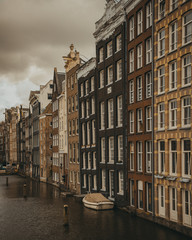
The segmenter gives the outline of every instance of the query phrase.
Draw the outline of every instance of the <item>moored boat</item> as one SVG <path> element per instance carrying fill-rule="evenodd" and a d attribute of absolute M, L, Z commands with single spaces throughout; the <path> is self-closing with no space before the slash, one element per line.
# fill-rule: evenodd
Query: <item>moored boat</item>
<path fill-rule="evenodd" d="M 82 201 L 83 201 L 85 207 L 96 210 L 109 210 L 114 208 L 114 203 L 110 201 L 110 200 L 106 198 L 100 193 L 92 193 L 88 194 L 84 197 Z"/>

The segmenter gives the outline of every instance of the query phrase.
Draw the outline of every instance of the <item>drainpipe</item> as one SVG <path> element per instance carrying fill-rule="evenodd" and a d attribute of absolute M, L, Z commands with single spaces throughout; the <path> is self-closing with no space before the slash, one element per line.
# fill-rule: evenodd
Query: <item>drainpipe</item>
<path fill-rule="evenodd" d="M 154 1 L 152 1 L 152 215 L 154 218 L 155 214 L 155 201 L 154 180 L 154 18 L 155 14 L 154 7 Z"/>

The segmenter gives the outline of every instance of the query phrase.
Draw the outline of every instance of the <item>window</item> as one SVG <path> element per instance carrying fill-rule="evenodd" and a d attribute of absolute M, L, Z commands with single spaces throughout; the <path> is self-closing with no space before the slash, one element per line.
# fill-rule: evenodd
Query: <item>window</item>
<path fill-rule="evenodd" d="M 73 146 L 73 162 L 75 162 L 75 161 L 76 153 L 75 155 L 76 151 L 76 148 L 74 143 Z"/>
<path fill-rule="evenodd" d="M 191 191 L 190 191 L 183 189 L 182 192 L 182 201 L 183 217 L 183 224 L 190 226 L 191 226 L 192 221 L 191 220 Z"/>
<path fill-rule="evenodd" d="M 93 152 L 93 169 L 96 169 L 96 152 Z"/>
<path fill-rule="evenodd" d="M 170 3 L 170 11 L 171 11 L 175 10 L 178 6 L 178 0 L 171 0 Z"/>
<path fill-rule="evenodd" d="M 72 130 L 74 136 L 75 134 L 75 120 L 73 118 L 72 123 L 72 124 L 73 132 Z"/>
<path fill-rule="evenodd" d="M 91 131 L 90 126 L 90 122 L 87 122 L 87 145 L 90 145 L 90 136 L 91 132 L 89 131 Z"/>
<path fill-rule="evenodd" d="M 151 173 L 152 171 L 152 141 L 146 141 L 146 171 L 147 173 Z"/>
<path fill-rule="evenodd" d="M 169 128 L 172 129 L 177 128 L 177 100 L 173 100 L 169 102 Z"/>
<path fill-rule="evenodd" d="M 85 146 L 85 123 L 83 123 L 82 126 L 82 145 Z"/>
<path fill-rule="evenodd" d="M 96 139 L 95 138 L 95 120 L 92 120 L 92 144 L 95 144 L 96 140 L 95 142 Z"/>
<path fill-rule="evenodd" d="M 133 49 L 129 51 L 129 69 L 130 73 L 134 71 L 134 50 Z"/>
<path fill-rule="evenodd" d="M 102 189 L 100 190 L 106 191 L 106 170 L 102 169 Z"/>
<path fill-rule="evenodd" d="M 118 162 L 121 162 L 122 164 L 123 160 L 123 136 L 121 135 L 119 136 L 118 137 Z"/>
<path fill-rule="evenodd" d="M 85 83 L 85 95 L 88 95 L 89 91 L 89 84 L 88 79 Z"/>
<path fill-rule="evenodd" d="M 152 131 L 152 108 L 153 107 L 149 106 L 147 107 L 146 108 L 146 130 L 147 132 Z"/>
<path fill-rule="evenodd" d="M 81 118 L 84 118 L 85 116 L 85 109 L 84 102 L 81 102 Z"/>
<path fill-rule="evenodd" d="M 69 121 L 69 136 L 73 135 L 72 134 L 72 128 L 71 121 Z"/>
<path fill-rule="evenodd" d="M 159 6 L 158 11 L 159 9 L 158 13 L 159 11 L 159 19 L 163 18 L 165 15 L 165 0 L 159 0 Z"/>
<path fill-rule="evenodd" d="M 165 141 L 159 141 L 158 144 L 158 164 L 159 162 L 158 167 L 159 171 L 157 171 L 161 174 L 164 174 L 165 170 Z"/>
<path fill-rule="evenodd" d="M 169 156 L 170 160 L 169 158 L 170 170 L 170 175 L 176 175 L 177 171 L 177 141 L 175 140 L 170 140 L 169 143 Z"/>
<path fill-rule="evenodd" d="M 109 147 L 109 163 L 114 163 L 114 137 L 109 137 L 109 143 L 108 141 Z"/>
<path fill-rule="evenodd" d="M 104 163 L 105 163 L 105 138 L 101 138 L 101 162 Z"/>
<path fill-rule="evenodd" d="M 137 78 L 137 101 L 141 101 L 142 99 L 142 77 L 140 76 L 138 77 Z"/>
<path fill-rule="evenodd" d="M 79 122 L 77 118 L 76 120 L 76 135 L 80 134 L 79 133 Z"/>
<path fill-rule="evenodd" d="M 124 184 L 123 171 L 119 171 L 118 174 L 118 178 L 119 182 L 118 180 L 119 184 L 119 192 L 117 192 L 121 195 L 125 194 L 124 193 Z"/>
<path fill-rule="evenodd" d="M 146 40 L 146 64 L 148 64 L 152 62 L 152 38 L 150 38 Z"/>
<path fill-rule="evenodd" d="M 83 169 L 86 169 L 86 160 L 85 151 L 82 156 L 83 158 Z"/>
<path fill-rule="evenodd" d="M 123 95 L 117 97 L 117 126 L 120 127 L 122 126 L 123 122 L 123 116 L 122 101 L 122 96 Z"/>
<path fill-rule="evenodd" d="M 177 221 L 177 193 L 176 188 L 171 187 L 169 188 L 170 190 L 169 194 L 170 196 L 170 219 L 174 221 Z"/>
<path fill-rule="evenodd" d="M 91 91 L 94 91 L 95 87 L 94 89 L 94 81 L 95 81 L 94 77 L 91 77 Z"/>
<path fill-rule="evenodd" d="M 173 63 L 172 61 L 169 65 L 169 90 L 175 90 L 177 87 L 177 63 L 175 60 Z"/>
<path fill-rule="evenodd" d="M 71 98 L 72 111 L 73 113 L 75 109 L 74 106 L 74 97 Z"/>
<path fill-rule="evenodd" d="M 71 113 L 71 98 L 69 98 L 68 101 L 68 112 Z"/>
<path fill-rule="evenodd" d="M 152 5 L 151 0 L 146 6 L 146 28 L 150 28 L 148 27 L 152 26 Z"/>
<path fill-rule="evenodd" d="M 134 102 L 134 82 L 135 81 L 131 80 L 129 82 L 129 102 L 130 104 Z"/>
<path fill-rule="evenodd" d="M 121 51 L 122 45 L 122 38 L 120 33 L 116 38 L 115 44 L 116 43 L 115 50 L 117 53 L 120 49 Z"/>
<path fill-rule="evenodd" d="M 84 89 L 83 82 L 80 86 L 81 92 L 81 97 L 83 97 L 84 93 Z"/>
<path fill-rule="evenodd" d="M 182 176 L 185 177 L 190 177 L 191 175 L 191 143 L 189 139 L 183 139 L 182 142 Z"/>
<path fill-rule="evenodd" d="M 187 86 L 191 85 L 191 55 L 187 55 L 183 57 L 182 62 L 182 86 Z"/>
<path fill-rule="evenodd" d="M 142 181 L 138 181 L 138 207 L 139 209 L 143 209 L 143 182 Z"/>
<path fill-rule="evenodd" d="M 189 96 L 182 98 L 182 110 L 181 108 L 182 114 L 181 113 L 182 118 L 182 127 L 190 127 L 191 125 L 191 100 Z"/>
<path fill-rule="evenodd" d="M 143 155 L 142 150 L 142 142 L 140 141 L 138 142 L 137 143 L 137 171 L 141 172 L 142 170 L 142 153 Z"/>
<path fill-rule="evenodd" d="M 86 103 L 86 117 L 89 117 L 90 111 L 89 104 L 89 100 L 87 100 Z"/>
<path fill-rule="evenodd" d="M 165 92 L 165 67 L 163 66 L 159 68 L 158 71 L 158 94 L 161 94 Z"/>
<path fill-rule="evenodd" d="M 164 101 L 163 103 L 159 103 L 158 106 L 158 130 L 164 130 L 165 128 L 165 106 Z"/>
<path fill-rule="evenodd" d="M 158 57 L 161 57 L 165 55 L 165 29 L 164 29 L 160 31 L 159 30 L 158 37 Z"/>
<path fill-rule="evenodd" d="M 113 68 L 111 64 L 108 68 L 107 66 L 107 85 L 111 84 L 112 82 L 113 84 Z"/>
<path fill-rule="evenodd" d="M 134 16 L 130 18 L 129 23 L 129 39 L 131 42 L 134 38 Z"/>
<path fill-rule="evenodd" d="M 130 127 L 130 133 L 134 133 L 134 111 L 130 111 L 129 113 Z"/>
<path fill-rule="evenodd" d="M 104 86 L 104 72 L 102 69 L 99 73 L 99 84 L 100 88 L 103 88 Z"/>
<path fill-rule="evenodd" d="M 177 37 L 178 39 L 177 33 L 178 25 L 177 27 L 177 22 L 172 23 L 169 27 L 169 43 L 170 45 L 169 50 L 170 52 L 176 50 L 177 48 Z"/>
<path fill-rule="evenodd" d="M 100 105 L 100 129 L 104 129 L 105 127 L 105 111 L 104 102 L 101 102 Z"/>
<path fill-rule="evenodd" d="M 87 178 L 86 174 L 83 174 L 83 188 L 86 188 L 87 184 Z"/>
<path fill-rule="evenodd" d="M 103 53 L 103 48 L 100 48 L 99 51 L 99 63 L 103 62 L 104 52 Z"/>
<path fill-rule="evenodd" d="M 141 68 L 142 66 L 142 44 L 139 44 L 137 47 L 137 69 Z"/>
<path fill-rule="evenodd" d="M 114 110 L 113 105 L 113 99 L 109 99 L 111 100 L 108 100 L 108 128 L 113 128 L 114 126 L 114 113 L 113 108 Z"/>
<path fill-rule="evenodd" d="M 88 152 L 88 169 L 91 169 L 91 154 L 92 153 Z"/>
<path fill-rule="evenodd" d="M 107 58 L 111 56 L 112 56 L 112 41 L 110 41 L 107 45 Z"/>
<path fill-rule="evenodd" d="M 159 215 L 163 217 L 165 217 L 165 187 L 161 185 L 159 185 L 158 188 L 158 193 L 159 207 Z"/>
<path fill-rule="evenodd" d="M 137 109 L 137 132 L 142 132 L 143 128 L 143 121 L 142 116 L 143 118 L 142 113 L 142 109 Z"/>
<path fill-rule="evenodd" d="M 78 95 L 76 93 L 75 98 L 76 112 L 78 109 Z"/>
<path fill-rule="evenodd" d="M 91 99 L 91 108 L 92 114 L 95 114 L 95 98 L 93 96 Z"/>
<path fill-rule="evenodd" d="M 152 73 L 151 72 L 147 72 L 145 76 L 146 82 L 146 98 L 148 98 L 152 96 Z"/>
<path fill-rule="evenodd" d="M 93 190 L 97 190 L 97 175 L 93 175 Z"/>
<path fill-rule="evenodd" d="M 152 184 L 150 183 L 146 183 L 147 195 L 146 193 L 147 197 L 147 210 L 148 212 L 152 212 Z"/>
<path fill-rule="evenodd" d="M 133 171 L 134 169 L 134 143 L 132 142 L 129 143 L 129 148 L 130 162 L 130 170 Z"/>
<path fill-rule="evenodd" d="M 52 94 L 48 93 L 48 99 L 52 99 Z"/>
<path fill-rule="evenodd" d="M 191 42 L 192 36 L 192 12 L 191 12 L 187 14 L 183 17 L 183 30 L 182 28 L 183 34 L 183 44 L 186 44 Z"/>
<path fill-rule="evenodd" d="M 135 190 L 134 189 L 134 180 L 130 180 L 130 205 L 133 206 L 134 206 L 134 194 Z"/>
<path fill-rule="evenodd" d="M 69 158 L 71 164 L 72 162 L 72 144 L 69 144 Z"/>
<path fill-rule="evenodd" d="M 120 80 L 121 78 L 122 80 L 122 60 L 120 60 L 116 62 L 116 81 Z"/>
<path fill-rule="evenodd" d="M 73 91 L 74 87 L 74 79 L 72 75 L 71 77 L 71 88 Z"/>
<path fill-rule="evenodd" d="M 142 10 L 140 10 L 137 14 L 137 35 L 141 34 L 143 31 L 143 17 Z"/>

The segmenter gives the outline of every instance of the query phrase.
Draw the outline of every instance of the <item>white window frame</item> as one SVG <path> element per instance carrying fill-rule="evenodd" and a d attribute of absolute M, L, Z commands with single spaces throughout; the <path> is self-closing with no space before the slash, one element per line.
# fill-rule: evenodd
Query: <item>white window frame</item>
<path fill-rule="evenodd" d="M 158 56 L 159 58 L 164 56 L 165 54 L 165 30 L 164 28 L 158 32 Z"/>
<path fill-rule="evenodd" d="M 166 1 L 164 0 L 159 0 L 159 1 L 158 5 L 159 3 L 158 8 L 158 16 L 159 20 L 163 18 L 164 16 L 165 18 L 165 13 L 166 5 L 165 7 Z"/>
<path fill-rule="evenodd" d="M 165 104 L 166 103 L 162 102 L 158 104 L 158 130 L 165 130 Z"/>
<path fill-rule="evenodd" d="M 85 146 L 85 123 L 82 123 L 82 145 Z"/>
<path fill-rule="evenodd" d="M 118 194 L 123 195 L 124 193 L 124 176 L 123 171 L 118 171 L 118 178 L 119 188 L 118 186 L 119 190 Z"/>
<path fill-rule="evenodd" d="M 165 142 L 164 140 L 160 140 L 159 142 L 158 140 L 158 173 L 160 174 L 164 174 L 165 172 Z"/>
<path fill-rule="evenodd" d="M 183 44 L 184 45 L 185 45 L 191 42 L 192 40 L 192 28 L 191 30 L 192 26 L 192 18 L 187 22 L 185 24 L 185 20 L 187 17 L 188 16 L 192 15 L 192 11 L 191 11 L 184 16 L 183 17 L 182 22 L 183 26 L 182 28 L 183 42 L 182 40 Z M 185 33 L 187 28 L 189 28 L 191 32 L 187 35 Z"/>
<path fill-rule="evenodd" d="M 116 52 L 117 52 L 121 50 L 122 48 L 122 35 L 120 34 L 117 36 L 116 37 L 115 41 L 116 39 L 116 50 L 115 48 Z"/>
<path fill-rule="evenodd" d="M 100 122 L 101 120 L 100 124 L 100 128 L 102 131 L 105 127 L 105 107 L 104 102 L 101 102 L 100 105 Z"/>
<path fill-rule="evenodd" d="M 121 59 L 117 61 L 116 64 L 116 81 L 118 81 L 122 79 L 122 59 Z"/>
<path fill-rule="evenodd" d="M 104 87 L 104 70 L 101 70 L 99 73 L 99 84 L 100 82 L 99 87 L 100 89 Z"/>
<path fill-rule="evenodd" d="M 129 102 L 131 105 L 134 101 L 134 83 L 133 79 L 129 81 Z"/>
<path fill-rule="evenodd" d="M 134 181 L 132 178 L 130 181 L 130 205 L 133 206 L 134 206 L 135 199 L 135 195 L 134 192 L 135 194 L 134 185 Z"/>
<path fill-rule="evenodd" d="M 137 35 L 140 35 L 143 31 L 143 13 L 141 9 L 137 14 Z"/>
<path fill-rule="evenodd" d="M 130 165 L 130 171 L 134 171 L 134 142 L 129 142 L 129 151 Z"/>
<path fill-rule="evenodd" d="M 91 77 L 91 91 L 92 93 L 95 89 L 94 85 L 95 81 L 95 78 L 93 77 Z"/>
<path fill-rule="evenodd" d="M 152 62 L 152 38 L 151 37 L 147 39 L 146 42 L 146 64 L 148 64 Z"/>
<path fill-rule="evenodd" d="M 134 70 L 134 49 L 133 49 L 129 51 L 129 71 L 131 74 Z"/>
<path fill-rule="evenodd" d="M 177 221 L 177 213 L 178 215 L 177 210 L 177 189 L 173 187 L 170 187 L 169 189 L 170 209 L 170 219 L 173 221 Z"/>
<path fill-rule="evenodd" d="M 164 65 L 162 66 L 158 69 L 158 94 L 162 94 L 165 93 L 165 67 Z"/>
<path fill-rule="evenodd" d="M 147 3 L 146 8 L 146 29 L 147 29 L 152 26 L 152 5 L 151 1 Z"/>
<path fill-rule="evenodd" d="M 142 114 L 142 109 L 140 108 L 138 109 L 137 110 L 137 131 L 138 133 L 143 132 L 143 114 L 142 116 L 143 112 Z"/>
<path fill-rule="evenodd" d="M 84 87 L 82 82 L 80 86 L 81 92 L 81 97 L 85 96 L 84 95 Z"/>
<path fill-rule="evenodd" d="M 118 163 L 123 163 L 123 135 L 119 135 L 118 138 Z"/>
<path fill-rule="evenodd" d="M 96 170 L 97 166 L 96 168 L 96 152 L 93 152 L 93 170 Z"/>
<path fill-rule="evenodd" d="M 105 137 L 101 138 L 100 147 L 101 145 L 101 163 L 105 163 L 105 138 L 103 138 Z"/>
<path fill-rule="evenodd" d="M 81 118 L 84 118 L 85 116 L 85 105 L 83 101 L 81 103 Z"/>
<path fill-rule="evenodd" d="M 143 182 L 139 180 L 138 183 L 138 207 L 139 209 L 143 209 L 144 205 L 143 189 Z M 141 203 L 142 200 L 142 205 Z"/>
<path fill-rule="evenodd" d="M 104 169 L 102 169 L 102 189 L 100 190 L 105 191 L 106 191 L 106 170 Z"/>
<path fill-rule="evenodd" d="M 182 104 L 181 106 L 182 106 L 181 110 L 181 114 L 182 120 L 181 118 L 182 126 L 183 128 L 187 128 L 191 126 L 191 97 L 189 96 L 185 96 L 187 97 L 183 97 L 181 100 Z"/>
<path fill-rule="evenodd" d="M 192 224 L 191 213 L 191 191 L 184 189 L 182 189 L 182 201 L 183 217 L 183 224 L 187 226 L 190 226 L 190 228 Z"/>
<path fill-rule="evenodd" d="M 169 129 L 176 129 L 177 127 L 177 101 L 178 100 L 174 99 L 170 101 L 169 104 Z"/>
<path fill-rule="evenodd" d="M 92 120 L 92 144 L 95 144 L 96 142 L 95 128 L 95 120 Z"/>
<path fill-rule="evenodd" d="M 169 89 L 170 91 L 178 89 L 177 88 L 177 61 L 174 61 L 170 63 L 169 66 Z"/>
<path fill-rule="evenodd" d="M 146 141 L 146 172 L 148 173 L 152 173 L 152 141 Z"/>
<path fill-rule="evenodd" d="M 142 54 L 143 56 L 142 52 L 143 50 L 142 49 L 142 43 L 138 45 L 137 48 L 137 69 L 143 68 L 142 67 L 143 63 L 142 65 L 143 58 Z"/>
<path fill-rule="evenodd" d="M 112 41 L 111 41 L 107 43 L 107 57 L 108 59 L 111 55 L 112 57 L 113 52 L 112 45 Z"/>
<path fill-rule="evenodd" d="M 145 74 L 146 86 L 146 98 L 148 98 L 152 97 L 152 72 L 150 72 L 152 71 L 148 72 Z"/>
<path fill-rule="evenodd" d="M 134 38 L 134 16 L 132 16 L 129 20 L 129 34 L 130 32 L 129 36 L 129 40 L 132 41 Z"/>
<path fill-rule="evenodd" d="M 87 79 L 85 82 L 85 96 L 88 95 L 89 91 L 89 81 Z"/>
<path fill-rule="evenodd" d="M 114 137 L 109 137 L 108 139 L 108 143 L 109 153 L 108 151 L 109 157 L 109 163 L 112 163 L 113 165 L 114 161 Z"/>
<path fill-rule="evenodd" d="M 134 132 L 134 111 L 130 111 L 129 113 L 130 127 L 130 134 L 133 134 Z"/>
<path fill-rule="evenodd" d="M 182 176 L 185 178 L 191 178 L 191 143 L 190 139 L 182 139 Z M 188 142 L 189 146 L 190 149 L 185 149 L 185 144 L 186 140 Z"/>
<path fill-rule="evenodd" d="M 142 167 L 143 169 L 142 165 L 143 153 L 142 147 L 142 143 L 143 142 L 139 141 L 137 143 L 137 170 L 138 172 L 142 172 Z"/>
<path fill-rule="evenodd" d="M 185 55 L 182 59 L 182 87 L 189 86 L 191 85 L 191 54 L 189 54 Z"/>
<path fill-rule="evenodd" d="M 91 99 L 91 113 L 94 114 L 95 114 L 95 99 L 94 95 Z"/>
<path fill-rule="evenodd" d="M 108 102 L 108 128 L 113 128 L 114 126 L 114 108 L 113 99 L 109 99 Z"/>
<path fill-rule="evenodd" d="M 165 217 L 165 186 L 159 185 L 158 186 L 158 192 L 159 208 L 159 216 L 164 217 Z"/>
<path fill-rule="evenodd" d="M 177 34 L 178 25 L 176 20 L 175 22 L 171 23 L 169 27 L 169 51 L 171 52 L 177 49 L 178 33 Z"/>
<path fill-rule="evenodd" d="M 109 85 L 113 83 L 113 66 L 111 65 L 107 67 L 107 85 Z"/>
<path fill-rule="evenodd" d="M 102 46 L 99 50 L 99 63 L 103 62 L 104 58 L 104 50 Z"/>
<path fill-rule="evenodd" d="M 87 145 L 90 145 L 90 142 L 91 138 L 90 140 L 91 134 L 90 122 L 87 122 Z"/>
<path fill-rule="evenodd" d="M 177 141 L 175 139 L 171 139 L 169 142 L 169 170 L 170 170 L 169 172 L 171 176 L 176 176 L 177 174 Z"/>
<path fill-rule="evenodd" d="M 170 11 L 171 11 L 175 10 L 178 6 L 178 0 L 171 0 L 170 3 Z"/>
<path fill-rule="evenodd" d="M 122 95 L 121 95 L 117 97 L 117 125 L 118 127 L 122 127 L 123 123 L 123 104 Z"/>
<path fill-rule="evenodd" d="M 140 77 L 137 77 L 137 101 L 141 101 L 143 97 L 142 90 L 143 92 L 142 83 L 142 76 L 138 76 Z"/>
<path fill-rule="evenodd" d="M 152 131 L 152 107 L 151 106 L 147 106 L 146 109 L 146 132 L 148 132 Z"/>

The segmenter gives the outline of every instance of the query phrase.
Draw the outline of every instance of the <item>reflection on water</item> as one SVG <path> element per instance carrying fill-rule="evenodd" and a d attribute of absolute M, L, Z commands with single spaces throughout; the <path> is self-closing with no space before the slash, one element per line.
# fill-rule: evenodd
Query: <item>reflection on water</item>
<path fill-rule="evenodd" d="M 0 240 L 70 240 L 134 240 L 173 240 L 187 240 L 191 239 L 160 226 L 136 217 L 133 217 L 123 211 L 117 210 L 98 212 L 84 208 L 82 204 L 73 198 L 64 198 L 56 188 L 50 185 L 37 182 L 15 176 L 9 176 L 9 185 L 6 187 L 6 177 L 0 177 Z M 69 204 L 69 227 L 63 227 L 63 204 Z M 27 185 L 26 190 L 26 194 L 24 188 L 25 182 Z"/>

